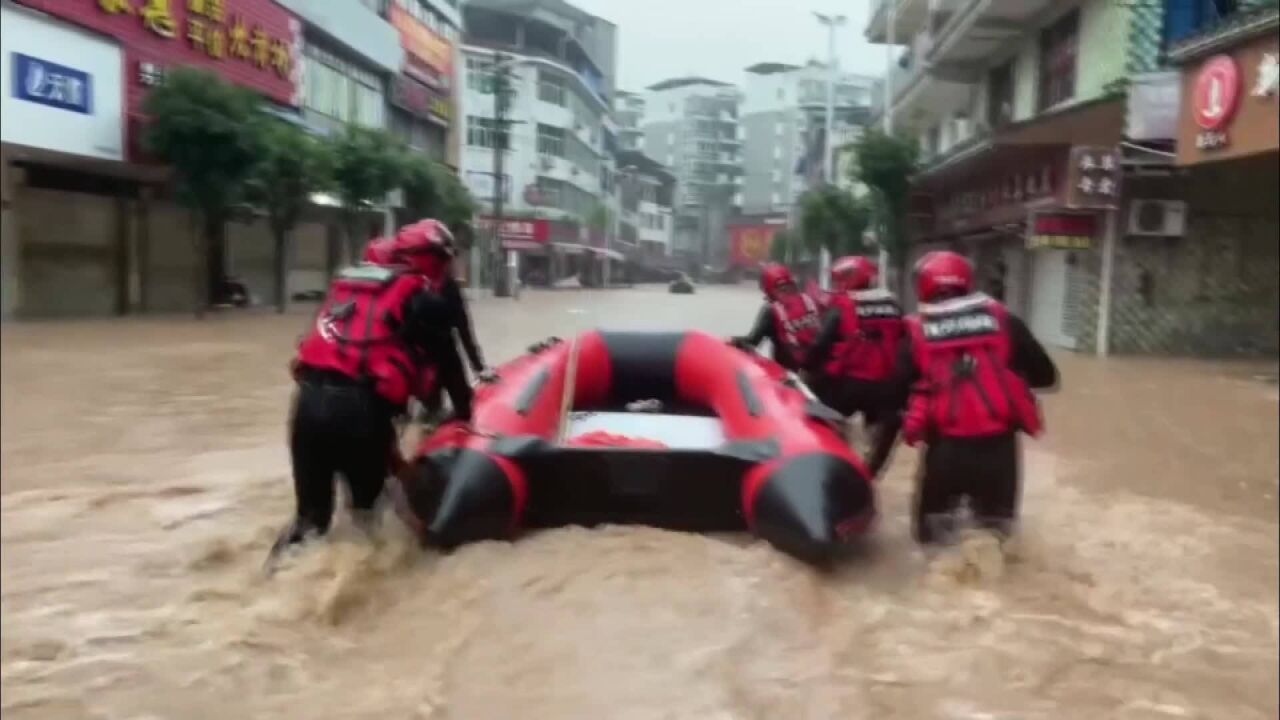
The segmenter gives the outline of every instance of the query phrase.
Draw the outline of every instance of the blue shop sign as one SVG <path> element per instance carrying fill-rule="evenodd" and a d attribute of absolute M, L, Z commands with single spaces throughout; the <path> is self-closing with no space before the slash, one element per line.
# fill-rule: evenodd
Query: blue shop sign
<path fill-rule="evenodd" d="M 85 72 L 45 60 L 13 52 L 13 95 L 21 99 L 59 109 L 92 115 L 92 76 Z"/>

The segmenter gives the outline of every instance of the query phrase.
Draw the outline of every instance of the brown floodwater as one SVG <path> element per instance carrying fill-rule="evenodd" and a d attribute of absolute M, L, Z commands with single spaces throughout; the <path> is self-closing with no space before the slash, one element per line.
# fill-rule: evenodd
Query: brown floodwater
<path fill-rule="evenodd" d="M 867 550 L 833 573 L 819 573 L 746 538 L 697 536 L 640 528 L 567 529 L 468 547 L 446 557 L 419 551 L 390 518 L 374 542 L 339 521 L 332 538 L 291 557 L 271 579 L 260 572 L 267 547 L 292 510 L 285 436 L 289 353 L 308 316 L 302 311 L 283 316 L 227 313 L 199 323 L 186 318 L 4 326 L 0 458 L 0 710 L 6 718 L 223 720 L 230 718 L 509 720 L 520 718 L 651 720 L 944 720 L 1133 719 L 1275 720 L 1278 711 L 1277 390 L 1271 365 L 1061 356 L 1064 389 L 1046 400 L 1049 436 L 1026 447 L 1023 534 L 1007 557 L 980 535 L 930 557 L 913 547 L 906 520 L 915 452 L 902 448 L 880 488 L 884 516 Z M 529 293 L 519 302 L 482 300 L 473 309 L 490 360 L 509 358 L 533 340 L 593 327 L 696 327 L 724 334 L 744 332 L 757 307 L 753 290 L 705 288 L 691 298 L 653 290 Z"/>

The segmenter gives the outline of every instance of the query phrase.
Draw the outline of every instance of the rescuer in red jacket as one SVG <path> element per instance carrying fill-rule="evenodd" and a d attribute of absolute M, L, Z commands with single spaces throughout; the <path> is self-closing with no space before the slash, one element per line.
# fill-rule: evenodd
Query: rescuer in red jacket
<path fill-rule="evenodd" d="M 439 354 L 448 320 L 447 305 L 426 278 L 445 239 L 429 233 L 421 233 L 396 245 L 405 265 L 382 266 L 366 263 L 339 271 L 310 329 L 301 342 L 291 368 L 298 386 L 289 423 L 290 446 L 296 501 L 296 517 L 280 536 L 272 553 L 309 535 L 327 533 L 334 509 L 334 478 L 341 473 L 348 487 L 354 516 L 361 525 L 372 524 L 374 507 L 392 466 L 400 461 L 392 419 L 403 412 L 410 397 L 427 395 L 430 375 L 423 352 Z"/>
<path fill-rule="evenodd" d="M 816 337 L 820 320 L 820 309 L 816 301 L 806 293 L 801 292 L 789 270 L 784 265 L 768 264 L 763 267 L 759 284 L 765 296 L 765 301 L 749 334 L 731 339 L 732 344 L 744 349 L 755 349 L 765 339 L 770 340 L 775 361 L 789 370 L 799 371 L 803 360 Z"/>
<path fill-rule="evenodd" d="M 445 316 L 438 328 L 437 341 L 422 349 L 428 363 L 436 368 L 438 382 L 424 402 L 430 414 L 434 414 L 440 406 L 440 390 L 447 392 L 453 407 L 453 417 L 466 421 L 471 418 L 472 390 L 457 347 L 460 342 L 473 372 L 478 375 L 485 369 L 482 354 L 474 336 L 470 317 L 464 296 L 452 272 L 452 261 L 457 251 L 452 234 L 445 225 L 435 220 L 428 219 L 403 228 L 397 236 L 391 252 L 391 262 L 411 265 L 427 279 L 430 289 L 441 297 Z"/>
<path fill-rule="evenodd" d="M 1056 366 L 1022 321 L 998 302 L 974 290 L 974 273 L 969 261 L 954 252 L 929 252 L 915 267 L 919 312 L 906 319 L 907 332 L 898 357 L 898 381 L 910 389 L 903 431 L 907 444 L 925 443 L 914 507 L 913 528 L 917 540 L 923 544 L 948 541 L 953 533 L 960 503 L 967 498 L 977 524 L 1005 536 L 1012 531 L 1018 514 L 1020 483 L 1019 431 L 1035 436 L 1042 430 L 1039 409 L 1031 389 L 1052 388 L 1059 382 Z"/>
<path fill-rule="evenodd" d="M 878 474 L 887 462 L 901 426 L 901 410 L 904 403 L 895 375 L 899 346 L 904 333 L 902 312 L 896 297 L 886 290 L 874 287 L 879 270 L 875 262 L 859 255 L 836 259 L 831 268 L 831 288 L 822 326 L 805 363 L 815 394 L 825 403 L 847 417 L 861 414 L 867 427 L 872 430 L 872 448 L 867 464 L 873 474 Z"/>

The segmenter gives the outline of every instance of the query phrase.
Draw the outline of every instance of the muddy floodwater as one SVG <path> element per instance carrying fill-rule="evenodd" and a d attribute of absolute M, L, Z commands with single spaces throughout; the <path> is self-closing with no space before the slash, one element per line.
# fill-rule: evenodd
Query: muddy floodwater
<path fill-rule="evenodd" d="M 332 537 L 291 559 L 269 580 L 260 571 L 267 547 L 292 510 L 285 435 L 290 349 L 309 316 L 302 310 L 285 316 L 224 314 L 200 323 L 184 318 L 4 326 L 2 427 L 0 709 L 6 720 L 401 719 L 436 720 L 892 720 L 1168 719 L 1273 720 L 1277 717 L 1277 390 L 1274 365 L 1059 356 L 1065 387 L 1045 401 L 1049 436 L 1025 448 L 1024 535 L 1006 558 L 980 536 L 929 558 L 914 549 L 906 520 L 915 452 L 901 448 L 880 488 L 883 518 L 865 552 L 831 574 L 820 574 L 754 541 L 622 528 L 553 531 L 440 556 L 419 551 L 391 521 L 373 543 L 340 521 Z M 527 293 L 520 302 L 481 300 L 473 307 L 489 360 L 509 359 L 531 341 L 593 327 L 694 327 L 725 334 L 744 332 L 756 311 L 757 293 L 745 287 L 672 297 L 663 290 Z"/>

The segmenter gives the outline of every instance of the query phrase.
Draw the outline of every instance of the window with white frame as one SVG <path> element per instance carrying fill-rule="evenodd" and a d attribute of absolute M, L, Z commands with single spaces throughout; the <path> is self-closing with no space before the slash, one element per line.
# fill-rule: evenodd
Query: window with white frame
<path fill-rule="evenodd" d="M 498 126 L 494 119 L 484 117 L 468 116 L 467 139 L 467 145 L 475 147 L 496 148 L 498 140 Z"/>
<path fill-rule="evenodd" d="M 556 74 L 539 68 L 538 75 L 538 99 L 556 105 L 563 107 L 567 105 L 567 90 L 565 80 Z"/>
<path fill-rule="evenodd" d="M 565 133 L 563 129 L 539 123 L 537 127 L 537 152 L 541 155 L 549 155 L 557 157 L 566 157 Z"/>

